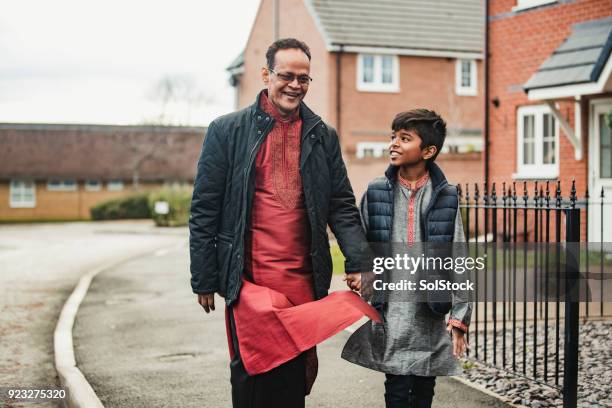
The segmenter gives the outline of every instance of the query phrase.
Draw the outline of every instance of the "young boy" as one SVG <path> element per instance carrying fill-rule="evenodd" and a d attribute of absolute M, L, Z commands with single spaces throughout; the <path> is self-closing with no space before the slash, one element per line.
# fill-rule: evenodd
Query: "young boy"
<path fill-rule="evenodd" d="M 397 114 L 392 123 L 392 134 L 389 147 L 390 165 L 384 175 L 371 181 L 361 203 L 362 220 L 369 242 L 395 244 L 408 248 L 420 242 L 448 243 L 465 241 L 458 203 L 457 188 L 448 184 L 442 171 L 434 162 L 443 145 L 446 133 L 446 125 L 443 119 L 433 111 L 421 108 Z M 461 374 L 457 359 L 463 356 L 467 346 L 465 338 L 471 315 L 471 305 L 466 294 L 453 292 L 452 303 L 443 304 L 424 301 L 385 301 L 379 308 L 383 318 L 382 323 L 368 322 L 354 333 L 348 341 L 342 353 L 344 360 L 386 373 L 385 390 L 386 407 L 418 408 L 431 407 L 436 376 Z M 361 276 L 352 274 L 347 283 L 351 289 L 361 290 Z M 450 307 L 450 316 L 447 322 L 445 315 Z"/>

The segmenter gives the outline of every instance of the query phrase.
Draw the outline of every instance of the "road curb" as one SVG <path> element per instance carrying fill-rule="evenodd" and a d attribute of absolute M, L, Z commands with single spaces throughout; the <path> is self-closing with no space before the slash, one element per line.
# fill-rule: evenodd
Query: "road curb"
<path fill-rule="evenodd" d="M 54 334 L 54 347 L 55 367 L 60 380 L 61 387 L 66 390 L 66 397 L 63 404 L 69 408 L 103 408 L 104 406 L 87 380 L 76 364 L 72 331 L 77 313 L 80 305 L 85 296 L 94 277 L 101 272 L 115 267 L 125 262 L 145 256 L 166 248 L 174 249 L 179 247 L 179 245 L 165 246 L 137 253 L 106 264 L 83 275 L 62 308 Z"/>
<path fill-rule="evenodd" d="M 521 405 L 514 404 L 508 401 L 507 398 L 500 395 L 478 384 L 472 382 L 462 377 L 458 376 L 452 376 L 448 378 L 461 383 L 478 391 L 488 395 L 506 404 L 510 407 L 515 408 L 526 408 L 525 406 Z"/>

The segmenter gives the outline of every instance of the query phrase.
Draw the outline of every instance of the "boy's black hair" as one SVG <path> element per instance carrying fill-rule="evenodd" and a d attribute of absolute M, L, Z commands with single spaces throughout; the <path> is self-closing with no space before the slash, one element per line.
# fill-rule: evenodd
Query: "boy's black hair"
<path fill-rule="evenodd" d="M 277 51 L 285 49 L 300 49 L 311 61 L 311 55 L 309 47 L 303 42 L 294 38 L 284 38 L 276 41 L 270 45 L 266 53 L 267 65 L 269 69 L 274 69 L 275 61 L 275 56 Z"/>
<path fill-rule="evenodd" d="M 436 146 L 437 152 L 428 161 L 433 162 L 442 149 L 446 135 L 446 123 L 436 112 L 425 109 L 414 109 L 409 111 L 398 113 L 395 117 L 392 123 L 392 129 L 395 133 L 400 130 L 412 130 L 416 132 L 422 140 L 421 145 L 422 149 L 428 146 Z"/>

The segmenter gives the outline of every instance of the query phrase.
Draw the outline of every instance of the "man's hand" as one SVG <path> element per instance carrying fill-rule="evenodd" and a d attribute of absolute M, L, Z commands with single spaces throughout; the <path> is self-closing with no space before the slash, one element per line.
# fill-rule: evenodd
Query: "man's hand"
<path fill-rule="evenodd" d="M 215 310 L 214 299 L 214 293 L 212 294 L 198 294 L 197 296 L 198 302 L 204 309 L 206 313 L 208 313 Z"/>
<path fill-rule="evenodd" d="M 358 272 L 356 273 L 352 273 L 346 274 L 343 280 L 346 281 L 347 285 L 351 290 L 356 291 L 360 291 L 361 289 L 361 274 L 362 273 Z"/>
<path fill-rule="evenodd" d="M 455 327 L 449 328 L 451 332 L 453 348 L 453 356 L 458 359 L 463 358 L 468 346 L 467 342 L 465 338 L 464 332 L 459 329 Z"/>

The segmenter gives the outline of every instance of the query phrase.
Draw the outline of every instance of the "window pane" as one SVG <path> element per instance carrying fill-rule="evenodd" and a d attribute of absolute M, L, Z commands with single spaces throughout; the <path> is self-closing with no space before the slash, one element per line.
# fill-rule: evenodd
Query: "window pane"
<path fill-rule="evenodd" d="M 391 56 L 383 56 L 382 59 L 382 82 L 388 84 L 393 82 L 393 57 Z"/>
<path fill-rule="evenodd" d="M 543 164 L 552 164 L 556 163 L 555 134 L 555 120 L 553 114 L 543 114 Z"/>
<path fill-rule="evenodd" d="M 550 142 L 544 142 L 543 147 L 543 163 L 546 164 L 554 164 L 555 162 L 555 150 L 554 141 Z"/>
<path fill-rule="evenodd" d="M 535 138 L 534 115 L 528 115 L 523 117 L 523 164 L 535 164 Z"/>
<path fill-rule="evenodd" d="M 471 87 L 471 65 L 470 61 L 464 60 L 462 60 L 461 65 L 461 86 L 464 87 Z"/>
<path fill-rule="evenodd" d="M 612 178 L 612 133 L 610 127 L 607 126 L 605 118 L 605 114 L 599 114 L 600 134 L 600 178 Z"/>
<path fill-rule="evenodd" d="M 362 72 L 363 74 L 362 79 L 364 83 L 370 83 L 374 82 L 374 55 L 362 55 L 362 65 L 363 63 Z"/>

